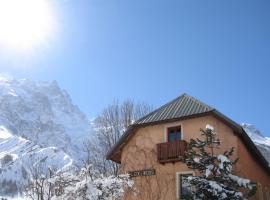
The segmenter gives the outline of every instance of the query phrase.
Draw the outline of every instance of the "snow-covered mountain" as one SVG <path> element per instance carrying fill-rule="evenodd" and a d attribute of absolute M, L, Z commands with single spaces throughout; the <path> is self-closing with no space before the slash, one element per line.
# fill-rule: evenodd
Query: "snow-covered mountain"
<path fill-rule="evenodd" d="M 89 125 L 88 121 L 85 115 L 80 111 L 78 107 L 73 105 L 71 100 L 66 91 L 60 89 L 58 85 L 55 81 L 51 83 L 45 82 L 36 82 L 25 79 L 18 80 L 0 75 L 0 125 L 4 126 L 14 134 L 30 140 L 42 146 L 54 146 L 59 148 L 74 156 L 79 156 L 78 152 L 78 148 L 81 144 L 87 132 Z"/>
<path fill-rule="evenodd" d="M 253 125 L 245 123 L 243 123 L 242 126 L 246 132 L 258 148 L 264 156 L 268 161 L 269 165 L 270 163 L 270 138 L 268 137 L 264 137 L 260 131 Z"/>
<path fill-rule="evenodd" d="M 61 169 L 69 166 L 80 160 L 82 155 L 81 148 L 83 142 L 89 133 L 90 124 L 84 113 L 81 112 L 78 107 L 74 105 L 66 91 L 60 89 L 58 85 L 55 81 L 51 83 L 47 82 L 38 82 L 25 79 L 15 79 L 11 77 L 0 75 L 0 187 L 3 191 L 3 182 L 12 181 L 18 185 L 23 182 L 25 173 L 29 168 L 27 165 L 34 160 L 44 160 L 52 166 Z M 10 186 L 15 187 L 13 183 Z"/>

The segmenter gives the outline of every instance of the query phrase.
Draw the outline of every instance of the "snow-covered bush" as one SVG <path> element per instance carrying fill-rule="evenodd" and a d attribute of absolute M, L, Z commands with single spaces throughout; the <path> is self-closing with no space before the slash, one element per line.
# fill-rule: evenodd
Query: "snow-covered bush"
<path fill-rule="evenodd" d="M 192 186 L 190 192 L 189 196 L 184 199 L 210 199 L 217 200 L 221 199 L 228 200 L 239 200 L 246 199 L 250 197 L 255 194 L 256 190 L 256 184 L 251 182 L 250 180 L 239 177 L 233 174 L 233 166 L 237 163 L 238 159 L 231 161 L 230 159 L 234 152 L 234 148 L 232 148 L 228 151 L 224 152 L 223 154 L 215 155 L 214 150 L 216 148 L 220 145 L 220 141 L 215 138 L 215 134 L 213 128 L 206 127 L 206 130 L 202 130 L 202 135 L 206 138 L 205 140 L 191 139 L 189 145 L 188 149 L 185 155 L 185 162 L 188 166 L 190 168 L 196 171 L 198 175 L 196 176 L 191 176 L 187 177 L 185 181 Z"/>
<path fill-rule="evenodd" d="M 38 184 L 43 186 L 42 190 L 37 190 L 36 191 L 34 187 L 31 191 L 26 191 L 26 196 L 36 199 L 37 196 L 40 196 L 40 191 L 43 191 L 43 196 L 39 199 L 66 200 L 115 200 L 122 196 L 127 189 L 131 189 L 133 185 L 133 181 L 129 177 L 129 175 L 122 175 L 105 177 L 93 170 L 91 166 L 87 166 L 76 173 L 68 172 L 63 172 L 51 173 L 49 177 L 45 178 L 44 176 L 38 180 Z M 33 180 L 33 184 L 37 182 L 36 180 Z M 34 198 L 32 197 L 34 192 Z"/>

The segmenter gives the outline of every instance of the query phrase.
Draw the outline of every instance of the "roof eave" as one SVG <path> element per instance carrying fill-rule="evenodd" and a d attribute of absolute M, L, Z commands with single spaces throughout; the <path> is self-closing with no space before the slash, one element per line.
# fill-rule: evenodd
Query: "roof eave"
<path fill-rule="evenodd" d="M 254 158 L 258 159 L 262 165 L 270 175 L 270 167 L 268 162 L 259 150 L 251 139 L 246 132 L 240 125 L 229 118 L 218 111 L 216 110 L 215 109 L 212 113 L 218 118 L 230 127 L 231 127 L 234 132 L 239 136 L 247 147 L 249 147 L 248 150 L 253 156 L 254 154 Z"/>
<path fill-rule="evenodd" d="M 128 139 L 138 126 L 139 125 L 130 125 L 123 135 L 122 135 L 118 141 L 111 149 L 107 154 L 106 157 L 107 160 L 111 160 L 117 163 L 121 164 L 121 147 L 123 147 L 125 143 L 126 143 Z M 120 157 L 116 155 L 117 153 L 118 151 L 120 155 Z"/>

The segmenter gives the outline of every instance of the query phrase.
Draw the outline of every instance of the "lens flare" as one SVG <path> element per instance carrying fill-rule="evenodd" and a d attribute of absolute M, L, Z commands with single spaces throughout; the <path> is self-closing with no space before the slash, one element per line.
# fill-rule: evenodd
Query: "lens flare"
<path fill-rule="evenodd" d="M 17 48 L 25 49 L 32 48 L 36 45 L 45 41 L 53 31 L 53 20 L 52 11 L 48 0 L 0 0 L 0 46 L 6 45 Z"/>

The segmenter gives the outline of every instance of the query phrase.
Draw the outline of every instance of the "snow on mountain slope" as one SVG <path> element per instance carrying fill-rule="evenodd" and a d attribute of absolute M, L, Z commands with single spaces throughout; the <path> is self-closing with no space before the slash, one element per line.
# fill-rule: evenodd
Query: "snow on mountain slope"
<path fill-rule="evenodd" d="M 67 154 L 61 150 L 55 147 L 47 147 L 41 148 L 41 147 L 26 139 L 16 136 L 11 133 L 4 127 L 0 126 L 0 185 L 0 194 L 6 193 L 7 194 L 12 194 L 20 191 L 27 182 L 29 177 L 31 176 L 31 168 L 38 162 L 42 162 L 49 166 L 54 168 L 60 170 L 66 169 L 72 166 L 73 162 L 72 158 Z"/>
<path fill-rule="evenodd" d="M 260 131 L 253 125 L 245 123 L 243 123 L 242 126 L 246 132 L 258 148 L 264 156 L 268 161 L 269 165 L 270 163 L 270 138 L 268 137 L 264 137 Z"/>
<path fill-rule="evenodd" d="M 42 146 L 53 146 L 58 147 L 74 157 L 80 157 L 79 149 L 88 132 L 89 124 L 88 120 L 78 107 L 73 105 L 71 100 L 66 91 L 60 89 L 58 85 L 55 81 L 51 83 L 45 82 L 36 82 L 25 79 L 18 80 L 1 75 L 0 78 L 0 125 L 3 125 L 13 132 L 14 134 L 30 140 L 33 142 Z"/>
<path fill-rule="evenodd" d="M 89 133 L 89 129 L 90 125 L 89 121 L 84 114 L 80 111 L 78 107 L 74 105 L 66 91 L 60 89 L 58 85 L 55 81 L 51 83 L 47 82 L 38 82 L 25 79 L 16 79 L 2 75 L 0 75 L 0 168 L 0 194 L 5 189 L 8 191 L 15 187 L 19 187 L 26 180 L 25 176 L 29 170 L 30 164 L 34 160 L 43 160 L 51 166 L 60 169 L 67 167 L 75 163 L 81 159 L 83 154 L 81 150 L 83 142 Z M 9 185 L 9 188 L 4 188 L 5 185 Z"/>

